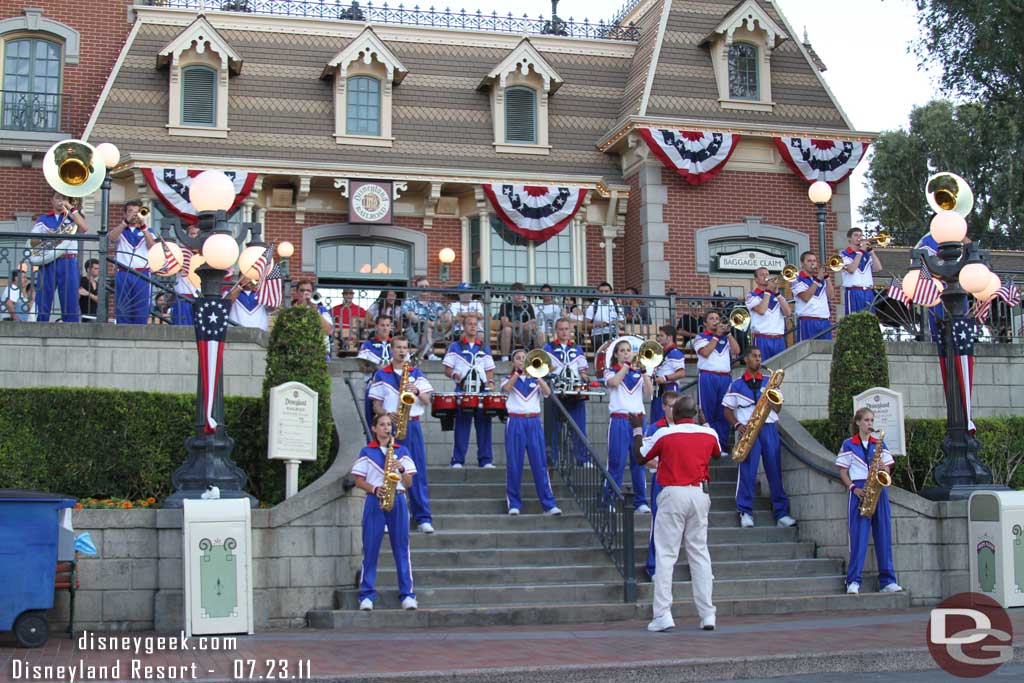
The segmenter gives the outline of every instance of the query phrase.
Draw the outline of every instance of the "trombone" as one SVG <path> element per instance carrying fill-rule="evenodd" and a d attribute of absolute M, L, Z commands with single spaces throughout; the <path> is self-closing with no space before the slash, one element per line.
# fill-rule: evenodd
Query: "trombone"
<path fill-rule="evenodd" d="M 743 307 L 736 307 L 729 312 L 728 317 L 728 321 L 732 328 L 738 331 L 743 332 L 747 330 L 751 323 L 751 317 L 747 308 Z"/>
<path fill-rule="evenodd" d="M 829 258 L 826 264 L 829 269 L 833 272 L 838 273 L 844 269 L 844 265 L 843 260 L 841 256 L 837 254 Z"/>
<path fill-rule="evenodd" d="M 885 248 L 891 245 L 892 239 L 890 234 L 883 231 L 872 237 L 864 239 L 861 244 L 864 246 Z"/>

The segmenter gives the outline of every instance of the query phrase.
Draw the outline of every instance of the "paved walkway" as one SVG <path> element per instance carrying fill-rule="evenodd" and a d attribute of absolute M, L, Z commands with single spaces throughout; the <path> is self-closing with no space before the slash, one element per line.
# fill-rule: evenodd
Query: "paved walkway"
<path fill-rule="evenodd" d="M 362 633 L 311 630 L 273 631 L 238 638 L 236 650 L 215 651 L 112 652 L 78 648 L 78 642 L 56 634 L 45 647 L 33 650 L 17 649 L 9 633 L 0 637 L 0 683 L 17 680 L 72 681 L 72 670 L 25 669 L 31 667 L 76 667 L 74 680 L 258 680 L 269 677 L 331 681 L 396 681 L 523 682 L 672 681 L 766 678 L 828 672 L 919 671 L 935 668 L 925 644 L 928 610 L 918 609 L 895 612 L 846 613 L 832 618 L 818 614 L 729 618 L 714 633 L 696 630 L 696 620 L 678 621 L 676 630 L 663 634 L 647 633 L 642 622 L 540 627 L 502 627 Z M 1011 611 L 1017 645 L 1016 662 L 1024 662 L 1024 609 Z M 131 634 L 145 648 L 151 633 Z M 194 649 L 200 645 L 196 636 L 189 643 Z M 103 633 L 95 636 L 126 636 Z"/>

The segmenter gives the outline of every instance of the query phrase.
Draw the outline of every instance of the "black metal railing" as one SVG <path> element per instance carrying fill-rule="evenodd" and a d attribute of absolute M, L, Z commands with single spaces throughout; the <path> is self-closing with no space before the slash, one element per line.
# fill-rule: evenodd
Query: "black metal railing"
<path fill-rule="evenodd" d="M 558 397 L 554 394 L 547 399 L 556 409 L 557 421 L 555 467 L 594 531 L 599 541 L 611 558 L 623 579 L 623 601 L 628 603 L 637 602 L 637 590 L 635 556 L 634 493 L 627 482 L 621 487 L 615 482 L 585 435 L 574 422 Z M 577 459 L 577 449 L 582 449 L 585 458 Z"/>
<path fill-rule="evenodd" d="M 70 108 L 71 96 L 59 93 L 45 93 L 10 90 L 0 90 L 0 129 L 30 132 L 66 132 L 70 130 Z"/>
<path fill-rule="evenodd" d="M 396 24 L 438 28 L 522 34 L 557 35 L 577 38 L 634 41 L 639 40 L 639 29 L 633 24 L 621 26 L 614 22 L 567 19 L 517 17 L 509 13 L 501 15 L 496 12 L 439 10 L 432 7 L 422 9 L 417 5 L 411 6 L 367 3 L 363 4 L 349 0 L 145 0 L 145 5 L 200 10 L 215 10 L 331 20 L 355 21 L 372 24 Z"/>
<path fill-rule="evenodd" d="M 346 376 L 344 380 L 352 400 L 352 405 L 355 406 L 359 421 L 367 443 L 369 443 L 372 439 L 370 428 L 366 421 L 365 412 L 363 409 L 364 405 L 364 398 L 360 396 L 353 385 L 351 376 Z"/>

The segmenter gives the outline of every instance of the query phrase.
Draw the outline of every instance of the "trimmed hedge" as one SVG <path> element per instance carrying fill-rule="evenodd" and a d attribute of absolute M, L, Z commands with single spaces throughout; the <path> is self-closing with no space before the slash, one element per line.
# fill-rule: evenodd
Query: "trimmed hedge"
<path fill-rule="evenodd" d="M 999 417 L 995 418 L 975 418 L 977 429 L 976 438 L 981 442 L 980 459 L 992 469 L 994 484 L 1005 484 L 1017 489 L 1024 488 L 1024 417 Z M 943 457 L 941 446 L 946 433 L 946 419 L 907 419 L 905 423 L 908 457 L 895 457 L 894 484 L 915 493 L 936 485 L 931 472 Z M 832 426 L 828 420 L 808 420 L 801 423 L 826 449 L 837 451 L 843 440 L 832 437 Z"/>
<path fill-rule="evenodd" d="M 848 436 L 853 415 L 852 397 L 864 391 L 876 387 L 889 387 L 888 361 L 878 319 L 873 313 L 863 312 L 845 316 L 836 331 L 836 340 L 833 347 L 829 387 L 828 414 L 829 429 L 826 442 L 840 442 Z"/>

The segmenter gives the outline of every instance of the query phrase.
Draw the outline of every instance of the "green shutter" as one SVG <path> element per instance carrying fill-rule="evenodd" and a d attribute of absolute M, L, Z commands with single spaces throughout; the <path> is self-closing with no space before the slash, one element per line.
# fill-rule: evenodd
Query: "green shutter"
<path fill-rule="evenodd" d="M 216 126 L 216 82 L 217 74 L 213 69 L 206 67 L 190 67 L 185 69 L 182 78 L 182 123 L 186 125 L 195 125 Z"/>
<path fill-rule="evenodd" d="M 515 87 L 506 89 L 505 96 L 505 121 L 506 143 L 523 143 L 536 144 L 536 94 L 534 90 L 523 87 Z"/>

